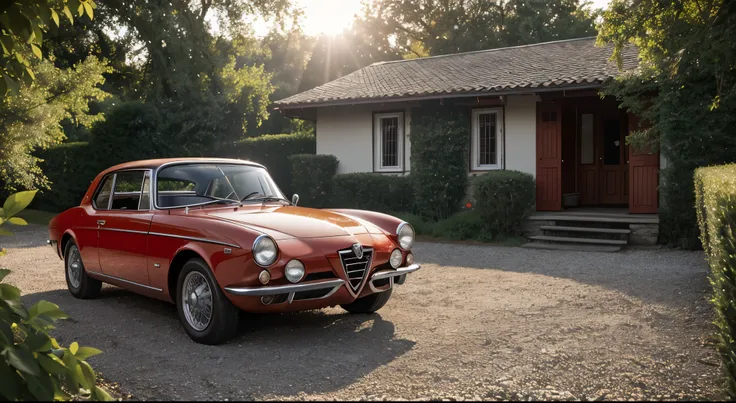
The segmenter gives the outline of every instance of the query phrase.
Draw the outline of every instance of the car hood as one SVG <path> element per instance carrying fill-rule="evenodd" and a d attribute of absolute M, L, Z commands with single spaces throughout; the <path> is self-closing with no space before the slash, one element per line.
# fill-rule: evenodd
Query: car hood
<path fill-rule="evenodd" d="M 361 223 L 344 215 L 324 210 L 292 206 L 274 207 L 265 206 L 259 210 L 246 209 L 212 212 L 206 214 L 234 223 L 247 226 L 261 230 L 266 229 L 299 238 L 313 238 L 365 234 L 369 233 L 369 229 L 362 225 L 367 223 Z"/>

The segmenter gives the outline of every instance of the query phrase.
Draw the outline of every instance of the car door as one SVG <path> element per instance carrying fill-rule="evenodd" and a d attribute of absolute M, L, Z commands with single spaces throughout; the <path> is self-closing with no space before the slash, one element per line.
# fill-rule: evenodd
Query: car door
<path fill-rule="evenodd" d="M 150 170 L 129 170 L 116 172 L 113 181 L 113 190 L 108 211 L 98 211 L 97 220 L 99 237 L 98 242 L 99 263 L 103 274 L 146 286 L 150 284 L 147 265 L 147 239 L 153 213 L 150 203 Z"/>
<path fill-rule="evenodd" d="M 110 204 L 114 174 L 108 174 L 101 179 L 93 196 L 90 205 L 84 206 L 81 212 L 74 230 L 76 241 L 86 270 L 93 272 L 100 273 L 98 246 L 99 234 L 98 216 L 106 214 Z"/>

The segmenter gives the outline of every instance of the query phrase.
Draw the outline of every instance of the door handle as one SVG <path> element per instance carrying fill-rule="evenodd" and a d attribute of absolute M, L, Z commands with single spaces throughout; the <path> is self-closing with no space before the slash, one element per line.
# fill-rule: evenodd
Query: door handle
<path fill-rule="evenodd" d="M 105 220 L 97 220 L 98 227 L 99 226 L 104 226 L 106 222 Z"/>

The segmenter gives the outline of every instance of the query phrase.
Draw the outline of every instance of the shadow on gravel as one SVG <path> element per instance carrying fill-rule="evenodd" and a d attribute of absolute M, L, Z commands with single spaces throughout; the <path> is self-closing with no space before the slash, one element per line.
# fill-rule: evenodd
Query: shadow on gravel
<path fill-rule="evenodd" d="M 615 253 L 537 250 L 523 248 L 473 245 L 450 245 L 420 242 L 412 248 L 418 262 L 423 263 L 481 269 L 493 269 L 509 272 L 537 274 L 568 279 L 621 292 L 648 303 L 661 304 L 676 308 L 689 305 L 698 298 L 702 299 L 709 288 L 707 279 L 708 268 L 702 251 L 688 251 L 669 249 L 631 249 Z"/>
<path fill-rule="evenodd" d="M 180 326 L 174 305 L 141 296 L 118 288 L 106 286 L 99 298 L 92 300 L 77 300 L 64 289 L 23 296 L 24 302 L 31 304 L 44 299 L 58 304 L 73 319 L 60 322 L 54 333 L 61 342 L 67 344 L 75 341 L 104 350 L 102 354 L 91 359 L 93 366 L 107 378 L 117 381 L 137 398 L 156 399 L 258 399 L 267 394 L 290 395 L 300 393 L 324 393 L 342 388 L 411 350 L 416 342 L 394 338 L 395 329 L 392 322 L 384 320 L 379 314 L 369 315 L 330 314 L 320 311 L 268 315 L 242 314 L 238 336 L 225 345 L 207 346 L 193 343 Z"/>

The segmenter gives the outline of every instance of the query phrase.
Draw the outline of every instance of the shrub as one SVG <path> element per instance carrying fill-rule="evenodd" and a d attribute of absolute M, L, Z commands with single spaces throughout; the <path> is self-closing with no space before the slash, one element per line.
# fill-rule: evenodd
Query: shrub
<path fill-rule="evenodd" d="M 292 186 L 293 191 L 300 196 L 300 204 L 310 207 L 317 208 L 322 208 L 330 205 L 331 188 L 332 180 L 337 168 L 338 162 L 337 158 L 332 155 L 317 155 L 299 154 L 288 157 L 292 165 L 292 175 L 293 179 Z"/>
<path fill-rule="evenodd" d="M 136 101 L 123 103 L 110 109 L 106 114 L 105 120 L 95 123 L 90 130 L 90 140 L 87 144 L 83 142 L 67 143 L 37 153 L 39 158 L 45 160 L 39 165 L 51 183 L 51 189 L 41 192 L 38 199 L 34 204 L 36 208 L 52 211 L 61 211 L 79 204 L 90 183 L 101 171 L 119 163 L 143 159 L 182 156 L 182 149 L 165 138 L 160 132 L 161 118 L 157 109 Z"/>
<path fill-rule="evenodd" d="M 499 235 L 514 236 L 521 233 L 521 223 L 525 215 L 535 203 L 535 183 L 531 174 L 516 171 L 491 171 L 474 178 L 472 184 L 476 210 L 494 238 Z"/>
<path fill-rule="evenodd" d="M 715 307 L 716 315 L 715 323 L 718 327 L 719 351 L 725 365 L 728 387 L 732 398 L 736 396 L 736 165 L 726 165 L 697 169 L 695 175 L 696 210 L 700 232 L 700 238 L 711 269 L 710 279 L 713 289 L 711 301 Z"/>
<path fill-rule="evenodd" d="M 332 182 L 332 197 L 328 205 L 341 208 L 352 208 L 384 212 L 389 211 L 414 211 L 413 189 L 410 176 L 398 176 L 369 173 L 349 173 L 334 176 Z"/>
<path fill-rule="evenodd" d="M 470 120 L 465 111 L 452 107 L 424 105 L 414 111 L 412 116 L 411 145 L 411 163 L 416 209 L 421 216 L 431 219 L 440 219 L 448 217 L 456 211 L 465 194 L 468 181 L 468 141 L 470 129 Z"/>
<path fill-rule="evenodd" d="M 300 133 L 294 134 L 272 134 L 243 139 L 219 151 L 218 154 L 227 157 L 245 159 L 260 163 L 266 167 L 276 183 L 285 194 L 290 197 L 295 192 L 292 186 L 292 174 L 289 156 L 299 154 L 316 154 L 316 142 L 314 134 Z"/>
<path fill-rule="evenodd" d="M 75 342 L 67 348 L 62 348 L 55 339 L 48 334 L 57 320 L 69 317 L 56 305 L 43 299 L 27 309 L 20 299 L 21 291 L 17 288 L 1 282 L 11 271 L 3 268 L 0 271 L 0 380 L 0 398 L 5 401 L 28 400 L 49 401 L 64 398 L 68 399 L 81 392 L 80 388 L 84 388 L 93 400 L 113 400 L 109 394 L 96 385 L 96 375 L 93 369 L 85 360 L 102 352 L 96 349 L 88 347 L 81 347 Z M 28 206 L 35 195 L 36 191 L 18 192 L 8 197 L 0 211 L 0 225 L 7 223 L 18 225 L 27 225 L 24 219 L 13 216 Z M 0 235 L 8 235 L 8 231 L 0 228 Z M 0 255 L 4 254 L 5 250 L 0 250 Z"/>
<path fill-rule="evenodd" d="M 455 240 L 491 240 L 486 226 L 479 214 L 475 211 L 468 210 L 455 213 L 446 219 L 436 222 L 432 227 L 430 235 L 434 237 Z"/>
<path fill-rule="evenodd" d="M 38 197 L 34 200 L 33 207 L 41 210 L 57 212 L 78 205 L 81 201 L 91 182 L 99 172 L 97 164 L 93 160 L 89 144 L 85 142 L 75 142 L 73 143 L 66 143 L 37 153 L 38 157 L 44 161 L 38 164 L 49 180 L 51 189 L 40 190 Z"/>

